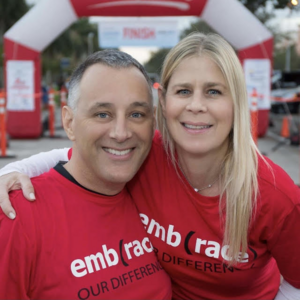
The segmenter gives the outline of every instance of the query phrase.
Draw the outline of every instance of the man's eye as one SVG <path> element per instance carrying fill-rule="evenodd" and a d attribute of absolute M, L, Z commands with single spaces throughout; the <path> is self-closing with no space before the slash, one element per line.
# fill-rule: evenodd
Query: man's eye
<path fill-rule="evenodd" d="M 144 115 L 142 113 L 134 112 L 136 113 L 133 113 L 130 115 L 134 118 L 140 118 Z"/>
<path fill-rule="evenodd" d="M 99 113 L 96 115 L 100 118 L 108 118 L 108 114 L 106 113 Z"/>

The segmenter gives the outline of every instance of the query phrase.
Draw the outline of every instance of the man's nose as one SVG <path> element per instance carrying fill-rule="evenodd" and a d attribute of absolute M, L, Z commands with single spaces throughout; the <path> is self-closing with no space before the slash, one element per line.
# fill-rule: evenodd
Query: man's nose
<path fill-rule="evenodd" d="M 132 137 L 132 132 L 128 123 L 128 121 L 125 116 L 119 117 L 118 115 L 112 125 L 112 127 L 110 133 L 110 137 L 120 143 L 121 143 Z"/>

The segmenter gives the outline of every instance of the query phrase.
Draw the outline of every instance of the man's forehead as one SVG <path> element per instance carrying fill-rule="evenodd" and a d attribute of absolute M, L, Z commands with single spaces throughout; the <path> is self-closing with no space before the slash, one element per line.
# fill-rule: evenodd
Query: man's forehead
<path fill-rule="evenodd" d="M 138 68 L 134 66 L 122 67 L 112 67 L 98 63 L 87 68 L 84 73 L 80 81 L 80 88 L 84 88 L 85 86 L 94 85 L 101 85 L 112 86 L 124 83 L 128 83 L 135 81 L 135 85 L 141 88 L 145 88 L 149 89 L 150 87 L 145 76 Z"/>
<path fill-rule="evenodd" d="M 115 103 L 119 100 L 126 101 L 127 105 L 133 105 L 134 102 L 142 104 L 144 102 L 146 103 L 140 106 L 146 105 L 147 102 L 150 107 L 152 106 L 151 90 L 146 79 L 140 70 L 134 66 L 126 68 L 115 68 L 100 64 L 96 64 L 89 67 L 83 75 L 80 85 L 80 98 L 91 99 L 104 103 Z"/>
<path fill-rule="evenodd" d="M 104 79 L 111 79 L 107 77 L 107 73 L 113 74 L 113 73 L 122 75 L 122 74 L 126 73 L 127 75 L 125 76 L 129 76 L 130 74 L 135 75 L 139 74 L 141 76 L 146 80 L 145 76 L 143 74 L 136 66 L 132 65 L 126 67 L 120 66 L 109 66 L 103 63 L 98 62 L 92 65 L 87 68 L 83 73 L 81 81 L 83 81 L 85 77 L 89 77 L 94 75 L 96 73 L 104 77 L 100 78 L 99 76 L 99 80 Z"/>

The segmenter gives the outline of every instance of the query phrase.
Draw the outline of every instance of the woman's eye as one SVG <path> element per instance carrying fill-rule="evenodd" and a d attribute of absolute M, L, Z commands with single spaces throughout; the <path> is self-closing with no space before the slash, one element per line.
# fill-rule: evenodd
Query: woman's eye
<path fill-rule="evenodd" d="M 96 115 L 100 118 L 108 118 L 108 114 L 106 113 L 99 113 Z"/>
<path fill-rule="evenodd" d="M 182 95 L 186 95 L 190 94 L 190 91 L 186 89 L 180 89 L 182 90 L 178 90 L 177 93 L 178 94 Z"/>
<path fill-rule="evenodd" d="M 218 90 L 212 89 L 208 91 L 208 94 L 213 95 L 218 95 L 222 93 Z"/>

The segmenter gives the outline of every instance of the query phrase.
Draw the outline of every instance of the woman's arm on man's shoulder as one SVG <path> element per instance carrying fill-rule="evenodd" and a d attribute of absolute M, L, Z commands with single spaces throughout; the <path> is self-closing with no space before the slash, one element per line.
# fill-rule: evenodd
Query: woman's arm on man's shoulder
<path fill-rule="evenodd" d="M 44 173 L 48 171 L 52 168 L 60 161 L 68 161 L 68 154 L 69 148 L 64 148 L 62 149 L 55 149 L 48 152 L 42 152 L 25 159 L 11 163 L 7 165 L 0 170 L 0 206 L 5 214 L 7 216 L 12 219 L 16 218 L 16 213 L 12 206 L 8 196 L 9 191 L 18 189 L 22 189 L 25 198 L 29 200 L 35 200 L 34 190 L 30 180 L 30 178 L 37 176 Z"/>

